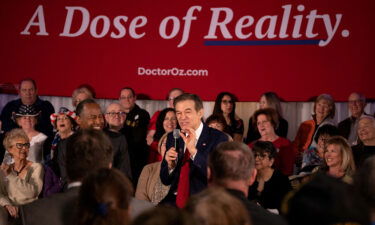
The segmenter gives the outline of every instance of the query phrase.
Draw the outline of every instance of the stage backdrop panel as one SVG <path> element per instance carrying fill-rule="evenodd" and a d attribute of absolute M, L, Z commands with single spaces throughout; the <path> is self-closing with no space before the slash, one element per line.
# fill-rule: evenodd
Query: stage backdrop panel
<path fill-rule="evenodd" d="M 306 0 L 290 1 L 268 0 L 261 1 L 251 0 L 220 1 L 192 0 L 177 1 L 167 0 L 111 0 L 107 1 L 65 0 L 44 1 L 40 0 L 1 0 L 0 5 L 0 84 L 15 83 L 21 78 L 32 77 L 38 81 L 40 95 L 70 96 L 73 89 L 80 84 L 87 83 L 95 88 L 99 98 L 116 98 L 121 87 L 130 86 L 151 99 L 164 99 L 167 91 L 173 87 L 180 87 L 187 91 L 199 94 L 205 100 L 214 100 L 217 93 L 224 90 L 235 93 L 241 101 L 257 101 L 262 92 L 275 91 L 286 101 L 305 101 L 322 93 L 331 93 L 336 100 L 346 100 L 351 91 L 359 91 L 371 98 L 375 97 L 374 87 L 375 25 L 375 0 L 365 0 L 358 2 L 350 0 Z"/>

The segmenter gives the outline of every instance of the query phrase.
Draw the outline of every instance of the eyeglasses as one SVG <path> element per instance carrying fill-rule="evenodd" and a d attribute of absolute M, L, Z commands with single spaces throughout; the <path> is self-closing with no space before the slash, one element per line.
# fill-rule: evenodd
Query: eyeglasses
<path fill-rule="evenodd" d="M 232 104 L 235 102 L 231 100 L 222 100 L 221 102 L 224 104 Z"/>
<path fill-rule="evenodd" d="M 348 103 L 354 105 L 355 104 L 359 104 L 364 102 L 365 101 L 357 100 L 351 100 L 349 101 L 348 102 Z"/>
<path fill-rule="evenodd" d="M 109 112 L 105 114 L 109 115 L 111 117 L 115 117 L 116 115 L 120 117 L 125 116 L 126 116 L 126 113 L 124 112 Z"/>
<path fill-rule="evenodd" d="M 267 157 L 269 156 L 266 154 L 255 153 L 254 156 L 255 159 L 258 158 L 261 160 L 262 160 Z"/>
<path fill-rule="evenodd" d="M 16 148 L 22 150 L 20 149 L 25 148 L 29 149 L 30 147 L 30 143 L 17 143 L 15 144 Z"/>
<path fill-rule="evenodd" d="M 129 100 L 134 98 L 134 96 L 122 96 L 118 99 L 121 100 Z"/>

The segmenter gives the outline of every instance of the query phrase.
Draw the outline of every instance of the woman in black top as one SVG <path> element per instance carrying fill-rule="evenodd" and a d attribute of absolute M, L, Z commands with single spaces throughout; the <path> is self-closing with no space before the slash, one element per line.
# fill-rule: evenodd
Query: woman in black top
<path fill-rule="evenodd" d="M 226 125 L 223 131 L 227 133 L 234 139 L 232 140 L 242 142 L 243 140 L 244 125 L 243 120 L 238 117 L 235 113 L 236 105 L 236 97 L 232 94 L 228 92 L 222 92 L 220 93 L 219 93 L 215 101 L 215 107 L 214 105 L 213 115 L 220 115 L 224 117 L 226 122 Z"/>
<path fill-rule="evenodd" d="M 248 199 L 255 201 L 263 207 L 267 209 L 276 209 L 280 211 L 281 202 L 285 196 L 292 188 L 289 181 L 288 177 L 273 168 L 273 164 L 277 153 L 275 148 L 272 142 L 264 141 L 256 141 L 252 149 L 254 154 L 255 160 L 255 166 L 257 170 L 257 175 L 256 180 L 251 187 L 250 185 Z"/>

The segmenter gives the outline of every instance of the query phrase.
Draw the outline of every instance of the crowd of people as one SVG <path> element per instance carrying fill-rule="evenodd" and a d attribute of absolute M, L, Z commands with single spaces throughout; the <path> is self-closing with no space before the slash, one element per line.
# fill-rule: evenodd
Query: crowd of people
<path fill-rule="evenodd" d="M 333 98 L 327 94 L 321 94 L 316 98 L 311 119 L 301 123 L 294 140 L 287 140 L 288 121 L 283 118 L 280 99 L 276 93 L 268 92 L 261 95 L 258 110 L 250 117 L 247 135 L 244 135 L 244 122 L 236 113 L 237 98 L 233 93 L 221 92 L 217 96 L 212 114 L 205 120 L 203 103 L 199 96 L 174 88 L 166 95 L 167 107 L 155 112 L 152 116 L 136 104 L 137 94 L 130 86 L 119 89 L 119 99 L 102 109 L 95 99 L 95 90 L 89 85 L 80 85 L 72 94 L 73 111 L 66 106 L 55 111 L 52 103 L 39 99 L 36 81 L 28 78 L 19 83 L 19 99 L 11 101 L 3 107 L 0 117 L 1 122 L 0 175 L 0 224 L 80 224 L 239 224 L 375 224 L 375 179 L 375 118 L 364 111 L 366 100 L 361 93 L 352 93 L 347 101 L 351 116 L 337 124 L 334 120 L 335 106 Z"/>

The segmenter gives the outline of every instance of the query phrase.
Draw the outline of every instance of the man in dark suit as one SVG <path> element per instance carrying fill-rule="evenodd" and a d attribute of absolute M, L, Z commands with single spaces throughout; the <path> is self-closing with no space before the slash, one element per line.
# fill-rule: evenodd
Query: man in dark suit
<path fill-rule="evenodd" d="M 255 159 L 249 147 L 243 143 L 237 142 L 225 142 L 218 145 L 215 150 L 210 153 L 208 160 L 208 179 L 210 184 L 225 188 L 229 194 L 240 200 L 244 204 L 248 211 L 253 225 L 261 225 L 265 224 L 272 225 L 286 225 L 287 223 L 278 215 L 271 213 L 255 203 L 251 202 L 247 199 L 249 188 L 253 183 L 256 177 L 257 172 L 255 168 Z"/>
<path fill-rule="evenodd" d="M 95 100 L 91 99 L 87 99 L 80 102 L 76 108 L 77 118 L 77 122 L 81 129 L 92 129 L 103 130 L 105 122 L 103 114 L 99 105 Z M 121 171 L 130 179 L 132 179 L 129 159 L 127 142 L 125 136 L 119 133 L 114 132 L 109 130 L 104 130 L 104 132 L 109 138 L 112 144 L 113 153 L 114 157 L 113 156 L 112 166 L 117 169 Z M 58 149 L 58 162 L 61 176 L 64 182 L 66 181 L 65 157 L 66 151 L 66 142 L 69 138 L 65 141 L 62 141 Z"/>
<path fill-rule="evenodd" d="M 66 168 L 69 182 L 67 191 L 63 193 L 58 193 L 47 198 L 43 198 L 26 205 L 21 206 L 21 215 L 23 224 L 32 225 L 66 225 L 75 224 L 78 194 L 79 194 L 79 188 L 84 177 L 92 171 L 101 168 L 108 168 L 112 162 L 112 144 L 106 135 L 101 131 L 90 129 L 81 129 L 74 134 L 69 139 L 67 143 L 66 162 L 67 167 Z"/>
<path fill-rule="evenodd" d="M 202 118 L 204 113 L 203 108 L 203 104 L 200 98 L 194 94 L 185 93 L 175 98 L 174 103 L 178 122 L 181 128 L 178 138 L 171 133 L 167 139 L 167 151 L 162 162 L 160 176 L 162 183 L 166 185 L 171 185 L 170 191 L 162 202 L 163 203 L 175 204 L 179 207 L 183 207 L 191 194 L 198 193 L 207 186 L 207 162 L 208 154 L 220 143 L 228 140 L 227 135 L 215 129 L 209 127 L 202 122 Z"/>
<path fill-rule="evenodd" d="M 358 120 L 362 115 L 366 115 L 367 114 L 363 111 L 366 105 L 366 99 L 364 95 L 359 93 L 354 92 L 349 96 L 348 101 L 348 107 L 351 114 L 351 116 L 342 121 L 338 124 L 338 127 L 340 135 L 347 139 L 350 145 L 352 146 L 358 144 L 358 138 L 357 134 Z"/>
<path fill-rule="evenodd" d="M 130 87 L 126 87 L 121 89 L 120 93 L 119 102 L 122 107 L 126 113 L 126 119 L 123 128 L 119 131 L 124 134 L 128 142 L 129 150 L 129 155 L 133 179 L 133 183 L 135 186 L 138 182 L 138 179 L 144 166 L 147 164 L 148 152 L 148 146 L 146 140 L 147 130 L 150 118 L 149 113 L 145 110 L 140 108 L 136 103 L 136 94 L 134 90 Z"/>

